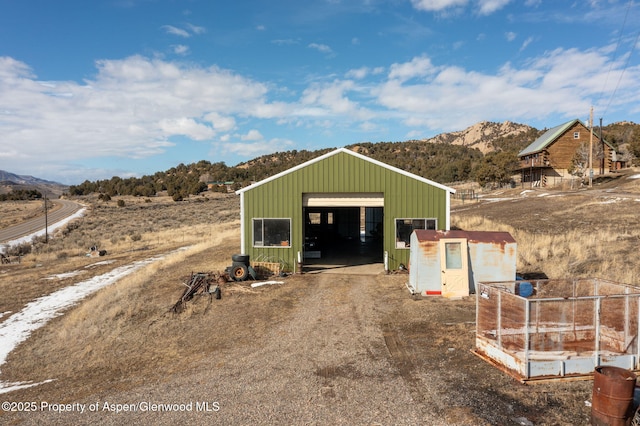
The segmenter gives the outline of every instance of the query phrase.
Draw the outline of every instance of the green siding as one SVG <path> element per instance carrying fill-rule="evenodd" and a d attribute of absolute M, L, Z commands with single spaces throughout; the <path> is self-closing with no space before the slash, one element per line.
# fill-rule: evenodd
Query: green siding
<path fill-rule="evenodd" d="M 297 254 L 303 250 L 303 232 L 304 228 L 302 199 L 304 193 L 359 193 L 372 192 L 384 194 L 384 250 L 389 253 L 389 268 L 396 269 L 400 263 L 407 265 L 409 258 L 409 249 L 395 249 L 395 218 L 438 218 L 438 229 L 444 229 L 447 222 L 447 209 L 446 202 L 448 190 L 400 173 L 346 152 L 338 152 L 319 161 L 311 161 L 299 169 L 291 171 L 271 180 L 268 179 L 241 193 L 244 198 L 244 241 L 245 251 L 254 260 L 267 258 L 273 260 L 278 259 L 285 262 L 293 269 Z M 291 218 L 291 248 L 256 248 L 252 246 L 253 237 L 252 218 Z"/>

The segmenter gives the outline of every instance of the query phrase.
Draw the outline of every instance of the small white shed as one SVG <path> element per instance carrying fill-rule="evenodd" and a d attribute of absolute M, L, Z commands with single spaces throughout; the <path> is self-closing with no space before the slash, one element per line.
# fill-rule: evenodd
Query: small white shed
<path fill-rule="evenodd" d="M 475 293 L 477 283 L 495 281 L 516 280 L 517 243 L 508 232 L 465 231 L 457 230 L 444 231 L 434 230 L 415 230 L 410 237 L 409 289 L 413 294 L 430 295 L 441 295 L 445 297 L 460 297 Z"/>

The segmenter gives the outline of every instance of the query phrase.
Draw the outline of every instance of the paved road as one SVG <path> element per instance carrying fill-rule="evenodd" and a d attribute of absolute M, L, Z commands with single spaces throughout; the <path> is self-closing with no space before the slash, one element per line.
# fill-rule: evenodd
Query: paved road
<path fill-rule="evenodd" d="M 0 229 L 0 243 L 7 242 L 45 229 L 45 216 L 43 215 L 26 221 L 19 224 L 2 229 Z M 66 200 L 51 200 L 60 207 L 49 212 L 46 222 L 50 228 L 55 223 L 65 219 L 80 210 L 83 206 L 75 202 Z"/>

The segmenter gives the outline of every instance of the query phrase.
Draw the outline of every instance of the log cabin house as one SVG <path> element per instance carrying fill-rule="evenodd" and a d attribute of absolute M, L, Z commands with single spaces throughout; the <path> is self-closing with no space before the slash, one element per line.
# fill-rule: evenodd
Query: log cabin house
<path fill-rule="evenodd" d="M 588 177 L 591 169 L 594 175 L 608 173 L 614 169 L 616 153 L 614 147 L 603 139 L 601 139 L 595 131 L 591 136 L 591 129 L 577 118 L 548 130 L 518 154 L 521 181 L 524 186 L 538 187 L 553 186 L 561 184 L 563 180 L 571 177 L 570 170 L 575 170 L 575 159 L 582 163 L 585 177 Z M 581 159 L 579 153 L 584 153 L 583 157 L 587 157 L 592 140 L 593 145 L 592 168 L 586 158 Z"/>

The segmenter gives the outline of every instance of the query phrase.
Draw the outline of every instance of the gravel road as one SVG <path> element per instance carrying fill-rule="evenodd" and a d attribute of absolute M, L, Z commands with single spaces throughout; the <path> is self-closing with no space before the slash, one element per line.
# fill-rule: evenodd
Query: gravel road
<path fill-rule="evenodd" d="M 285 321 L 280 321 L 264 335 L 251 342 L 240 341 L 211 355 L 205 363 L 188 375 L 176 377 L 165 383 L 150 383 L 132 392 L 99 396 L 96 401 L 81 401 L 87 412 L 92 402 L 99 401 L 99 413 L 34 413 L 22 419 L 29 423 L 54 422 L 81 424 L 172 424 L 178 423 L 239 425 L 264 424 L 437 424 L 437 418 L 428 416 L 412 398 L 411 390 L 397 368 L 386 344 L 379 317 L 391 313 L 391 304 L 386 306 L 376 289 L 378 279 L 375 275 L 315 274 L 306 276 L 306 283 L 295 308 Z M 116 413 L 108 410 L 105 404 L 139 404 L 156 403 L 185 404 L 183 412 L 128 412 Z M 205 338 L 207 333 L 226 333 L 224 323 L 217 330 L 202 330 L 196 338 Z"/>
<path fill-rule="evenodd" d="M 589 399 L 589 384 L 522 385 L 472 354 L 475 324 L 474 299 L 450 300 L 441 298 L 427 299 L 412 297 L 403 285 L 407 275 L 363 274 L 361 269 L 353 276 L 343 269 L 339 273 L 306 274 L 285 279 L 282 285 L 265 286 L 249 296 L 227 292 L 208 315 L 218 315 L 219 326 L 204 329 L 193 323 L 193 339 L 213 339 L 218 348 L 197 361 L 183 360 L 190 367 L 167 372 L 158 379 L 139 385 L 110 381 L 107 376 L 102 391 L 80 400 L 65 397 L 64 383 L 55 384 L 60 399 L 46 402 L 76 404 L 64 408 L 77 411 L 59 413 L 40 407 L 36 412 L 12 414 L 2 418 L 13 424 L 136 425 L 210 424 L 231 425 L 267 424 L 272 425 L 491 425 L 587 424 L 589 410 L 583 402 Z M 225 320 L 231 316 L 246 318 L 248 322 Z"/>

